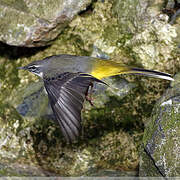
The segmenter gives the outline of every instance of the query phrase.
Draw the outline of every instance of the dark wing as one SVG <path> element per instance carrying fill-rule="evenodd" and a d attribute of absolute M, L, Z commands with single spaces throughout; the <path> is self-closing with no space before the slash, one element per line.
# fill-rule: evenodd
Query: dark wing
<path fill-rule="evenodd" d="M 91 75 L 79 73 L 64 73 L 57 76 L 59 77 L 54 78 L 44 79 L 44 83 L 46 90 L 47 91 L 50 103 L 55 116 L 59 123 L 63 134 L 68 142 L 71 142 L 76 139 L 79 135 L 81 131 L 81 111 L 83 107 L 83 103 L 85 98 L 85 94 L 86 94 L 91 83 L 95 81 L 104 83 L 103 82 L 91 76 Z"/>

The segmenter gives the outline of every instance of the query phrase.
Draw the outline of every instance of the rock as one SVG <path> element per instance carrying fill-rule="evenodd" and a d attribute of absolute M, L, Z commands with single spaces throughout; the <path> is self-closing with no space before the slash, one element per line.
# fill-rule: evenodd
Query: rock
<path fill-rule="evenodd" d="M 120 178 L 120 176 L 123 180 L 123 177 L 126 177 L 135 179 L 137 179 L 132 177 L 137 177 L 138 173 L 137 175 L 137 171 L 131 171 L 115 170 L 100 170 L 96 172 L 91 172 L 90 176 L 93 177 L 101 177 L 105 178 L 112 177 L 110 178 L 114 177 L 116 178 L 112 178 L 115 180 Z"/>
<path fill-rule="evenodd" d="M 147 9 L 149 6 L 149 1 L 147 0 L 143 1 L 135 0 L 133 1 L 129 0 L 123 1 L 119 0 L 115 0 L 113 4 L 113 12 L 117 15 L 119 27 L 120 31 L 124 34 L 130 34 L 128 35 L 134 34 L 141 31 L 146 25 L 146 23 L 143 23 L 149 21 L 150 18 L 147 13 Z"/>
<path fill-rule="evenodd" d="M 44 118 L 35 119 L 30 121 L 30 118 L 20 118 L 18 114 L 14 115 L 16 111 L 11 107 L 6 106 L 6 110 L 1 108 L 4 112 L 6 117 L 12 120 L 3 122 L 1 118 L 1 127 L 0 134 L 1 132 L 0 144 L 1 150 L 0 154 L 1 158 L 1 171 L 4 175 L 15 176 L 20 176 L 24 175 L 29 176 L 69 176 L 75 176 L 88 175 L 96 171 L 100 167 L 113 169 L 116 167 L 124 168 L 127 170 L 133 170 L 135 171 L 138 164 L 138 156 L 133 138 L 129 135 L 121 130 L 116 132 L 108 131 L 104 132 L 104 135 L 96 134 L 96 136 L 86 139 L 88 135 L 87 133 L 84 139 L 76 143 L 68 145 L 64 141 L 59 128 L 55 124 Z M 93 129 L 98 129 L 94 127 Z"/>
<path fill-rule="evenodd" d="M 44 86 L 42 81 L 38 82 L 29 84 L 28 87 L 24 88 L 21 89 L 21 92 L 19 91 L 16 92 L 16 98 L 13 99 L 13 102 L 14 106 L 19 114 L 24 117 L 34 117 L 38 118 L 50 114 L 48 115 L 52 114 L 51 108 L 49 111 L 48 108 L 48 100 L 47 95 L 45 91 Z M 21 94 L 21 96 L 18 95 Z M 22 95 L 23 93 L 23 97 Z"/>
<path fill-rule="evenodd" d="M 0 41 L 1 41 L 10 45 L 31 47 L 44 46 L 50 44 L 62 31 L 73 18 L 77 13 L 84 9 L 90 4 L 91 0 L 57 0 L 52 2 L 51 0 L 46 1 L 42 0 L 38 1 L 33 0 L 29 1 L 20 0 L 16 1 L 8 1 L 4 0 L 0 2 Z"/>
<path fill-rule="evenodd" d="M 162 13 L 161 11 L 164 5 L 164 1 L 153 1 L 149 2 L 149 0 L 141 1 L 136 0 L 131 2 L 130 0 L 126 1 L 116 0 L 113 7 L 113 12 L 117 15 L 118 19 L 119 29 L 122 34 L 121 36 L 128 36 L 129 39 L 122 43 L 122 46 L 133 56 L 134 54 L 135 59 L 144 67 L 150 69 L 157 69 L 161 70 L 166 69 L 173 69 L 174 62 L 174 57 L 178 57 L 177 52 L 173 51 L 178 47 L 177 41 L 178 37 L 178 26 L 173 26 L 168 23 L 169 19 L 167 15 Z"/>
<path fill-rule="evenodd" d="M 175 81 L 171 85 L 171 86 L 157 103 L 155 107 L 151 118 L 145 129 L 143 141 L 144 147 L 144 151 L 141 156 L 140 171 L 140 176 L 160 176 L 169 177 L 180 176 L 180 131 L 179 132 L 180 126 L 180 98 L 179 94 L 180 88 L 180 74 L 178 74 L 174 77 Z"/>
<path fill-rule="evenodd" d="M 169 17 L 169 23 L 175 27 L 176 27 L 177 33 L 176 44 L 177 42 L 179 49 L 180 47 L 180 20 L 179 16 L 180 12 L 180 2 L 179 0 L 175 1 L 169 0 L 168 2 L 167 0 L 166 6 L 163 10 L 163 12 L 167 14 Z"/>

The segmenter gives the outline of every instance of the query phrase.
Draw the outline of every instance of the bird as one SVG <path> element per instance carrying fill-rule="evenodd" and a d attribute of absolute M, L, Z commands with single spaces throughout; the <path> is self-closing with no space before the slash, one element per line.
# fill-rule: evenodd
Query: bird
<path fill-rule="evenodd" d="M 43 80 L 45 89 L 46 89 L 51 107 L 56 119 L 58 122 L 65 139 L 68 143 L 74 142 L 80 135 L 82 126 L 81 123 L 81 111 L 83 108 L 83 104 L 85 100 L 91 101 L 88 97 L 89 93 L 89 89 L 92 88 L 94 83 L 101 83 L 107 85 L 102 79 L 108 77 L 123 74 L 132 74 L 143 75 L 167 80 L 172 81 L 174 80 L 170 74 L 162 72 L 133 67 L 126 66 L 126 65 L 109 60 L 102 59 L 86 56 L 80 56 L 65 54 L 58 54 L 60 55 L 55 55 L 44 58 L 44 59 L 35 61 L 25 66 L 18 68 L 20 69 L 27 70 L 32 73 L 38 76 Z"/>

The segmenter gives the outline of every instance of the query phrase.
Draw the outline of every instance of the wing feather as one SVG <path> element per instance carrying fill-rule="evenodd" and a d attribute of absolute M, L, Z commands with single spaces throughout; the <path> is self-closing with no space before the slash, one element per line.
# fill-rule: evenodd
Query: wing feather
<path fill-rule="evenodd" d="M 103 82 L 91 76 L 91 75 L 79 73 L 64 73 L 59 75 L 55 78 L 49 79 L 51 78 L 45 79 L 44 78 L 44 83 L 46 90 L 47 91 L 50 103 L 55 116 L 58 121 L 65 139 L 69 142 L 71 142 L 75 140 L 80 134 L 81 128 L 81 110 L 82 110 L 86 92 L 87 92 L 90 85 L 94 81 L 103 83 Z"/>
<path fill-rule="evenodd" d="M 78 126 L 79 122 L 79 116 L 78 115 L 74 113 L 75 112 L 71 110 L 73 109 L 69 109 L 71 108 L 67 106 L 67 104 L 62 101 L 58 101 L 61 102 L 57 104 L 62 105 L 63 105 L 62 108 L 64 108 L 64 113 L 69 117 L 69 121 L 67 121 L 70 126 L 71 124 L 72 123 L 77 129 L 81 128 Z"/>

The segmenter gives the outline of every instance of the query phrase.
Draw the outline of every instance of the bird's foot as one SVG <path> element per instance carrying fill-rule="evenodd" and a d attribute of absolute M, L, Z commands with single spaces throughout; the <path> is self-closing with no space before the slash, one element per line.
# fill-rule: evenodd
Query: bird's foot
<path fill-rule="evenodd" d="M 90 105 L 94 106 L 94 104 L 93 104 L 91 95 L 89 96 L 90 95 L 86 95 L 85 99 L 86 97 L 86 102 L 87 100 L 90 104 Z"/>
<path fill-rule="evenodd" d="M 93 87 L 93 83 L 90 83 L 90 84 L 85 95 L 86 100 L 90 103 L 90 105 L 94 106 L 93 102 L 92 104 L 92 99 Z"/>

